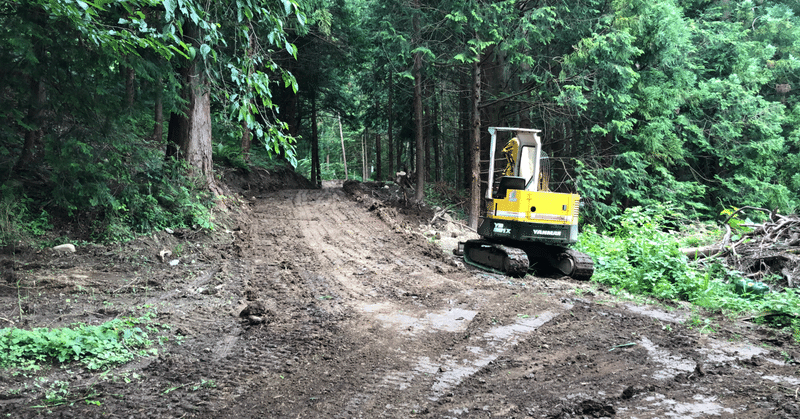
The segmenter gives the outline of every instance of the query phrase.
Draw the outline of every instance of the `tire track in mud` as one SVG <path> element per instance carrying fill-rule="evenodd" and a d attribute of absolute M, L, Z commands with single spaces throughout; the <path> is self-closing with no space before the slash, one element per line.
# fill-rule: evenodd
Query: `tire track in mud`
<path fill-rule="evenodd" d="M 263 391 L 246 391 L 236 400 L 274 414 L 285 413 L 285 401 L 273 377 L 290 374 L 297 380 L 308 381 L 306 393 L 323 395 L 325 402 L 315 406 L 291 408 L 294 413 L 312 415 L 322 405 L 331 417 L 353 417 L 369 412 L 390 417 L 400 417 L 439 397 L 515 345 L 521 337 L 536 327 L 522 327 L 501 340 L 488 334 L 452 346 L 441 343 L 463 333 L 469 321 L 455 328 L 448 323 L 458 322 L 450 312 L 473 319 L 475 311 L 454 310 L 442 300 L 433 301 L 434 307 L 421 306 L 416 300 L 421 292 L 405 290 L 410 287 L 434 288 L 451 280 L 434 271 L 437 262 L 413 251 L 415 238 L 399 233 L 376 215 L 356 205 L 339 189 L 281 191 L 256 203 L 253 210 L 259 221 L 259 229 L 250 229 L 252 263 L 244 268 L 247 286 L 262 297 L 276 301 L 278 308 L 294 314 L 263 327 L 263 332 L 247 332 L 237 352 L 229 354 L 228 359 L 246 358 L 249 366 L 238 368 L 243 372 L 235 386 L 240 389 L 256 387 L 280 393 L 269 398 Z M 327 329 L 337 329 L 337 335 L 303 342 L 285 334 L 289 327 L 305 324 L 307 334 L 322 336 Z M 334 375 L 316 375 L 313 370 L 286 368 L 283 359 L 297 359 L 296 363 L 324 370 L 345 368 Z M 281 348 L 266 352 L 258 345 L 266 336 Z M 368 301 L 382 301 L 381 311 L 369 307 Z M 341 347 L 330 355 L 331 340 Z M 320 315 L 317 322 L 307 314 L 313 311 Z M 278 328 L 285 335 L 275 340 Z M 557 314 L 547 314 L 545 322 Z M 238 369 L 228 366 L 225 371 Z"/>
<path fill-rule="evenodd" d="M 444 273 L 436 268 L 439 261 L 424 255 L 422 238 L 402 232 L 349 199 L 340 189 L 276 192 L 253 204 L 254 223 L 243 228 L 240 257 L 225 270 L 235 277 L 229 284 L 241 284 L 240 299 L 265 302 L 270 312 L 267 323 L 252 325 L 242 319 L 218 320 L 216 339 L 204 352 L 206 378 L 214 379 L 222 389 L 213 414 L 232 417 L 407 417 L 415 413 L 428 417 L 475 417 L 473 413 L 491 408 L 494 416 L 535 416 L 585 412 L 604 413 L 616 408 L 622 418 L 633 413 L 671 414 L 670 397 L 681 400 L 682 390 L 659 383 L 684 378 L 692 367 L 687 361 L 665 379 L 655 373 L 669 369 L 657 358 L 664 351 L 651 349 L 669 342 L 630 336 L 625 326 L 660 331 L 649 318 L 632 321 L 630 315 L 582 303 L 573 309 L 570 301 L 535 290 L 512 287 L 505 291 L 504 279 L 464 271 Z M 618 399 L 628 382 L 640 383 L 629 402 Z M 635 346 L 608 352 L 609 347 L 634 340 Z M 633 403 L 648 403 L 648 412 L 638 412 Z M 719 403 L 725 413 L 732 403 Z M 587 325 L 596 326 L 598 339 Z M 212 322 L 205 313 L 197 318 Z M 650 389 L 663 389 L 651 397 Z"/>
<path fill-rule="evenodd" d="M 798 417 L 796 369 L 782 362 L 778 351 L 711 340 L 683 325 L 685 319 L 616 303 L 605 294 L 567 280 L 536 278 L 513 279 L 449 267 L 447 259 L 434 254 L 430 242 L 401 223 L 407 220 L 429 220 L 410 211 L 373 205 L 370 211 L 340 189 L 277 191 L 250 202 L 251 212 L 223 247 L 213 263 L 184 263 L 163 275 L 163 289 L 136 298 L 135 303 L 156 306 L 160 320 L 172 325 L 186 341 L 126 368 L 134 378 L 139 371 L 143 380 L 112 383 L 89 381 L 101 392 L 121 398 L 104 397 L 102 410 L 89 406 L 73 417 L 268 417 L 393 418 L 552 417 L 611 416 L 622 418 L 733 416 L 758 419 L 785 408 L 777 417 Z M 236 314 L 250 305 L 261 310 L 256 321 Z M 38 416 L 7 409 L 13 416 Z"/>
<path fill-rule="evenodd" d="M 331 265 L 312 247 L 324 245 L 333 254 L 336 247 L 325 244 L 326 223 L 307 208 L 311 207 L 324 214 L 331 214 L 342 223 L 348 218 L 338 216 L 347 206 L 335 206 L 335 202 L 346 198 L 340 193 L 325 191 L 313 191 L 310 200 L 306 191 L 293 191 L 289 193 L 282 192 L 254 204 L 253 213 L 256 223 L 245 227 L 239 244 L 240 256 L 227 270 L 235 278 L 230 282 L 242 285 L 238 293 L 242 301 L 267 301 L 272 316 L 267 324 L 250 326 L 246 321 L 232 319 L 234 324 L 218 319 L 216 323 L 228 323 L 227 332 L 220 334 L 215 344 L 189 349 L 200 353 L 199 359 L 207 361 L 205 379 L 213 380 L 219 386 L 225 388 L 226 399 L 233 403 L 248 403 L 243 397 L 254 388 L 269 388 L 285 376 L 303 376 L 298 372 L 302 363 L 318 354 L 335 328 L 334 322 L 342 313 L 336 301 L 346 299 L 352 291 L 324 273 Z M 194 312 L 196 317 L 183 324 L 193 335 L 203 328 L 216 327 L 214 319 Z M 362 255 L 341 253 L 341 258 L 353 258 Z M 323 351 L 330 358 L 334 357 L 329 351 Z M 286 402 L 278 397 L 275 401 Z"/>

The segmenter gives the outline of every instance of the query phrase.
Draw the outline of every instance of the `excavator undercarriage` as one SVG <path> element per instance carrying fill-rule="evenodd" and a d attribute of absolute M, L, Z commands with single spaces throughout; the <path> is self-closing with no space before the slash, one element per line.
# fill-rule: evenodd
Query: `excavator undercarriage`
<path fill-rule="evenodd" d="M 463 254 L 465 262 L 473 266 L 496 273 L 519 277 L 523 276 L 533 269 L 540 273 L 546 273 L 555 271 L 578 280 L 589 280 L 594 272 L 593 261 L 589 255 L 567 247 L 549 245 L 525 243 L 518 243 L 516 247 L 512 245 L 496 243 L 483 239 L 464 241 L 459 252 Z"/>

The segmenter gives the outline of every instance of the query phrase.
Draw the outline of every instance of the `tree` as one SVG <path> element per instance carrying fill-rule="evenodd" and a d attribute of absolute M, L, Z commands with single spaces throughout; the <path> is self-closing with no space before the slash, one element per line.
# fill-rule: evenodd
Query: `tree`
<path fill-rule="evenodd" d="M 183 87 L 183 97 L 187 108 L 174 111 L 170 121 L 177 124 L 176 129 L 170 129 L 170 141 L 177 145 L 181 156 L 214 193 L 221 193 L 213 177 L 210 103 L 213 95 L 231 110 L 244 127 L 245 146 L 249 143 L 251 133 L 265 140 L 266 145 L 277 153 L 282 150 L 291 163 L 295 161 L 290 138 L 280 130 L 287 127 L 275 118 L 254 118 L 258 114 L 264 114 L 276 108 L 271 98 L 270 77 L 265 71 L 275 72 L 281 78 L 282 86 L 296 92 L 297 84 L 292 75 L 279 67 L 271 58 L 276 50 L 283 50 L 296 58 L 296 48 L 288 42 L 284 20 L 294 14 L 301 28 L 305 18 L 297 1 L 285 0 L 282 6 L 264 0 L 256 0 L 212 3 L 204 10 L 199 3 L 187 2 L 179 5 L 176 1 L 166 0 L 164 4 L 168 25 L 166 31 L 171 33 L 187 61 L 179 71 Z M 255 37 L 269 41 L 256 47 Z M 236 22 L 224 26 L 216 22 Z M 221 69 L 214 64 L 224 64 L 226 68 Z"/>

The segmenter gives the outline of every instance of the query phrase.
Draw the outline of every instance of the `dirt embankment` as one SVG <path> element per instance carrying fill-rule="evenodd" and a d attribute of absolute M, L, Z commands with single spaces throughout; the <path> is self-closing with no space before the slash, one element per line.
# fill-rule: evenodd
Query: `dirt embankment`
<path fill-rule="evenodd" d="M 751 325 L 731 324 L 723 319 L 705 320 L 682 307 L 654 308 L 618 301 L 593 285 L 564 278 L 509 278 L 469 269 L 443 249 L 468 234 L 456 224 L 440 221 L 429 227 L 433 213 L 421 207 L 388 205 L 402 201 L 402 191 L 376 184 L 314 189 L 277 189 L 261 175 L 241 184 L 243 211 L 216 234 L 186 231 L 156 233 L 120 247 L 85 247 L 70 255 L 20 254 L 2 256 L 6 282 L 0 283 L 0 321 L 17 327 L 58 326 L 75 322 L 95 324 L 126 314 L 132 307 L 158 312 L 157 322 L 173 327 L 156 354 L 99 374 L 74 366 L 49 368 L 37 373 L 0 373 L 0 414 L 11 417 L 190 417 L 363 418 L 592 417 L 647 418 L 679 417 L 800 418 L 798 349 L 789 338 Z M 57 382 L 68 383 L 68 403 L 48 407 L 45 397 Z M 173 253 L 162 262 L 158 255 L 163 249 Z"/>

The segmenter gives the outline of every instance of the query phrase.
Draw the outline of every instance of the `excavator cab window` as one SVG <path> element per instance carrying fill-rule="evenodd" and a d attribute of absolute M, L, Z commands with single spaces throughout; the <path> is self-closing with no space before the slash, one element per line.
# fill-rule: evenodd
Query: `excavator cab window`
<path fill-rule="evenodd" d="M 534 177 L 536 151 L 536 147 L 530 146 L 523 146 L 520 155 L 519 177 L 526 179 L 526 190 L 532 190 L 536 186 L 534 182 L 531 181 Z"/>

